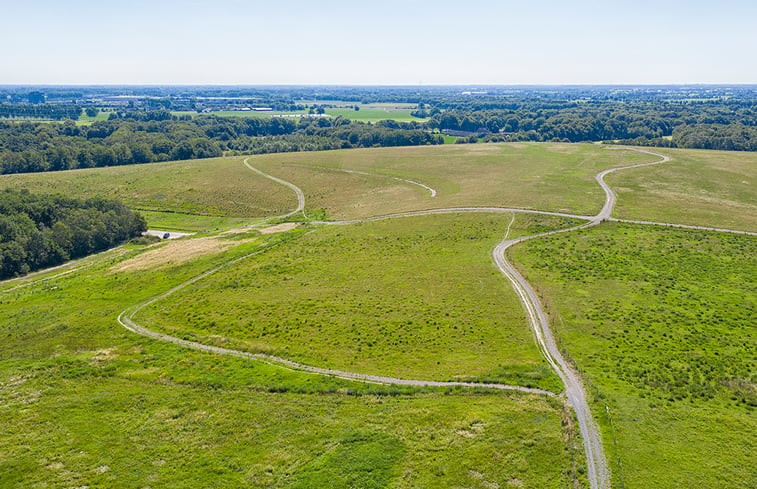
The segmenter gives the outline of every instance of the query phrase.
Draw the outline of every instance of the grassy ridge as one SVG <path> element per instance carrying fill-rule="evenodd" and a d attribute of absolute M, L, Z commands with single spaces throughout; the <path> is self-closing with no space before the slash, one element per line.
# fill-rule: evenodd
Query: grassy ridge
<path fill-rule="evenodd" d="M 559 391 L 562 386 L 539 353 L 515 292 L 492 264 L 491 251 L 506 232 L 511 215 L 483 215 L 465 214 L 414 217 L 321 229 L 283 247 L 238 264 L 234 268 L 208 278 L 141 311 L 135 318 L 141 324 L 191 338 L 294 358 L 313 365 L 398 377 L 442 380 L 478 377 Z M 510 229 L 511 237 L 571 224 L 571 220 L 518 215 Z"/>
<path fill-rule="evenodd" d="M 654 150 L 671 156 L 671 161 L 652 167 L 627 170 L 609 175 L 606 180 L 618 193 L 618 202 L 614 216 L 622 218 L 727 228 L 748 231 L 757 231 L 757 194 L 754 190 L 757 180 L 757 154 L 744 152 L 667 149 Z"/>
<path fill-rule="evenodd" d="M 274 235 L 245 242 L 220 254 L 205 254 L 190 261 L 115 273 L 122 261 L 139 259 L 147 249 L 128 245 L 124 256 L 105 255 L 86 269 L 0 294 L 0 415 L 5 420 L 0 426 L 0 486 L 184 487 L 211 486 L 218 487 L 305 487 L 326 479 L 345 482 L 365 480 L 367 471 L 377 476 L 369 479 L 397 487 L 439 486 L 447 487 L 520 484 L 524 487 L 562 487 L 583 470 L 578 440 L 568 439 L 570 419 L 559 402 L 538 396 L 453 390 L 401 389 L 358 383 L 294 372 L 246 360 L 195 352 L 135 335 L 115 323 L 118 312 L 220 264 L 280 238 Z"/>
<path fill-rule="evenodd" d="M 617 484 L 624 473 L 625 487 L 753 487 L 757 482 L 751 461 L 755 450 L 757 391 L 757 330 L 753 319 L 757 316 L 757 242 L 752 237 L 627 225 L 611 224 L 598 228 L 531 241 L 512 249 L 512 256 L 542 292 L 553 315 L 562 344 L 588 378 L 600 403 L 595 411 L 610 413 L 612 425 L 605 419 L 606 442 L 623 468 L 615 472 Z"/>
<path fill-rule="evenodd" d="M 607 151 L 595 145 L 561 144 L 484 144 L 455 146 L 386 148 L 251 156 L 251 164 L 301 187 L 306 195 L 308 211 L 323 209 L 332 218 L 353 218 L 411 210 L 456 206 L 508 206 L 534 209 L 594 214 L 601 208 L 604 196 L 593 176 L 602 169 L 637 162 L 649 161 L 655 157 L 628 151 Z M 242 166 L 240 157 L 159 163 L 41 174 L 6 175 L 0 178 L 0 187 L 24 187 L 33 192 L 58 192 L 81 196 L 106 195 L 123 201 L 133 208 L 149 211 L 150 226 L 180 230 L 200 230 L 237 224 L 233 219 L 282 214 L 295 206 L 291 190 L 261 177 Z M 384 176 L 404 178 L 427 184 L 439 192 L 432 200 L 428 190 Z M 359 175 L 326 170 L 321 167 L 365 171 L 378 176 Z M 193 221 L 192 215 L 204 216 L 200 221 Z"/>
<path fill-rule="evenodd" d="M 256 156 L 252 160 L 254 165 L 300 186 L 306 194 L 308 208 L 323 208 L 334 218 L 352 218 L 410 210 L 457 206 L 505 206 L 593 215 L 600 210 L 604 200 L 604 194 L 593 178 L 602 169 L 655 160 L 655 157 L 630 151 L 607 150 L 591 144 L 539 144 L 511 143 L 505 144 L 452 145 L 428 147 L 383 148 Z M 430 186 L 437 190 L 437 196 L 431 200 L 428 191 L 418 187 L 388 179 L 381 183 L 378 178 L 347 174 L 340 176 L 333 171 L 325 172 L 317 167 L 356 170 L 413 180 Z"/>
<path fill-rule="evenodd" d="M 6 175 L 0 176 L 0 187 L 26 188 L 35 193 L 60 193 L 82 197 L 105 196 L 118 199 L 135 209 L 150 211 L 148 224 L 167 229 L 188 230 L 210 229 L 236 224 L 240 221 L 284 213 L 296 207 L 296 199 L 292 191 L 258 175 L 242 165 L 240 158 L 215 158 L 211 159 L 169 162 L 45 173 Z M 199 222 L 194 219 L 195 215 L 204 216 Z"/>

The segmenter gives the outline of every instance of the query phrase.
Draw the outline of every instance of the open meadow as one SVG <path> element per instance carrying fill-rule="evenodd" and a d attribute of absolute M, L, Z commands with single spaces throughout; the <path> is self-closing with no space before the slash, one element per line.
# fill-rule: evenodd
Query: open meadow
<path fill-rule="evenodd" d="M 616 487 L 702 487 L 747 488 L 757 484 L 754 468 L 755 438 L 757 430 L 757 327 L 757 242 L 754 237 L 690 230 L 679 230 L 609 222 L 597 228 L 530 241 L 512 249 L 511 256 L 538 289 L 551 313 L 553 326 L 561 344 L 585 376 L 596 402 L 595 410 L 604 424 L 606 442 Z"/>
<path fill-rule="evenodd" d="M 662 149 L 658 151 L 670 156 L 671 160 L 663 165 L 628 170 L 609 175 L 607 181 L 616 191 L 618 198 L 615 217 L 627 219 L 668 222 L 715 227 L 757 232 L 757 154 L 751 152 L 687 150 L 682 149 Z"/>
<path fill-rule="evenodd" d="M 301 187 L 306 196 L 306 211 L 324 211 L 330 219 L 358 218 L 404 211 L 459 206 L 500 206 L 594 215 L 601 207 L 604 195 L 593 178 L 599 170 L 630 163 L 653 161 L 655 157 L 625 150 L 609 151 L 595 145 L 514 143 L 365 149 L 249 156 L 249 164 Z M 293 192 L 250 171 L 241 162 L 247 157 L 228 157 L 56 172 L 8 175 L 0 176 L 0 187 L 26 188 L 32 192 L 59 193 L 82 196 L 107 196 L 120 199 L 133 208 L 144 212 L 150 227 L 182 231 L 194 231 L 233 227 L 262 217 L 282 214 L 294 207 L 295 199 Z M 438 193 L 432 198 L 428 189 L 397 179 L 406 179 L 429 186 Z M 339 170 L 353 170 L 370 174 L 350 173 Z"/>
<path fill-rule="evenodd" d="M 115 319 L 119 312 L 230 260 L 302 239 L 301 230 L 263 235 L 255 231 L 142 246 L 129 245 L 118 255 L 109 255 L 73 272 L 16 288 L 4 287 L 0 294 L 0 413 L 5 421 L 0 428 L 3 443 L 0 460 L 0 485 L 8 487 L 32 486 L 165 487 L 240 487 L 387 487 L 461 486 L 486 487 L 511 483 L 525 487 L 566 487 L 572 480 L 583 481 L 581 447 L 563 402 L 540 395 L 465 389 L 402 388 L 358 383 L 283 369 L 258 362 L 193 351 L 138 336 L 122 328 Z"/>
<path fill-rule="evenodd" d="M 356 218 L 409 210 L 464 206 L 500 206 L 591 215 L 601 210 L 604 194 L 593 178 L 602 169 L 656 160 L 653 156 L 626 150 L 607 150 L 595 144 L 551 144 L 510 143 L 503 144 L 449 145 L 429 147 L 382 148 L 255 156 L 249 161 L 263 170 L 300 186 L 307 196 L 308 208 L 323 208 L 332 218 Z M 421 183 L 436 190 L 436 197 L 431 198 L 429 192 L 420 187 L 404 184 L 387 177 L 402 178 Z M 371 176 L 344 172 L 340 185 L 327 183 L 339 177 L 337 170 L 354 170 L 377 175 Z M 380 186 L 381 175 L 385 182 Z"/>
<path fill-rule="evenodd" d="M 406 122 L 415 121 L 422 122 L 427 119 L 412 117 L 411 112 L 418 106 L 414 104 L 392 103 L 380 103 L 364 104 L 356 102 L 330 101 L 301 101 L 299 105 L 328 105 L 333 106 L 323 109 L 326 115 L 332 117 L 341 117 L 356 121 L 373 123 L 385 120 L 391 120 L 399 122 Z M 287 111 L 225 110 L 212 111 L 208 115 L 220 117 L 262 118 L 269 117 L 308 117 L 310 108 L 305 110 Z M 174 116 L 194 116 L 201 115 L 194 111 L 171 111 Z M 83 115 L 80 120 L 86 119 Z M 356 105 L 359 110 L 354 110 Z"/>
<path fill-rule="evenodd" d="M 571 227 L 585 221 L 568 217 L 492 211 L 405 216 L 346 224 L 324 222 L 430 209 L 495 206 L 589 215 L 599 212 L 606 197 L 594 176 L 604 169 L 658 161 L 658 156 L 591 144 L 507 143 L 364 149 L 220 158 L 0 177 L 0 186 L 83 197 L 112 196 L 143 212 L 151 228 L 198 232 L 192 237 L 154 242 L 144 240 L 27 277 L 0 282 L 0 417 L 0 487 L 519 487 L 589 487 L 587 464 L 576 418 L 561 395 L 565 388 L 538 347 L 519 296 L 495 264 L 491 253 L 506 235 L 511 238 Z M 506 253 L 541 296 L 562 354 L 582 375 L 602 437 L 614 488 L 754 487 L 757 330 L 757 243 L 752 236 L 603 221 L 595 227 L 537 238 L 513 246 Z M 744 186 L 757 178 L 751 154 L 658 149 L 670 162 L 613 173 L 607 179 L 619 198 L 613 217 L 755 230 L 754 194 Z M 133 333 L 117 321 L 125 310 L 144 328 L 201 344 L 272 355 L 315 367 L 418 380 L 487 382 L 545 389 L 541 394 L 472 386 L 427 387 L 360 382 L 251 359 L 195 350 Z M 230 229 L 294 211 L 297 205 L 296 192 L 245 167 L 249 165 L 303 189 L 305 211 L 252 228 Z"/>
<path fill-rule="evenodd" d="M 154 228 L 182 231 L 197 231 L 234 227 L 266 217 L 286 213 L 294 200 L 291 190 L 276 184 L 244 167 L 239 158 L 213 158 L 208 159 L 180 161 L 54 172 L 7 175 L 0 176 L 0 188 L 24 188 L 34 193 L 58 193 L 83 197 L 104 197 L 117 198 L 132 208 L 143 212 L 150 226 Z"/>
<path fill-rule="evenodd" d="M 134 319 L 145 327 L 202 343 L 263 352 L 309 364 L 357 372 L 427 380 L 463 380 L 480 378 L 559 392 L 563 387 L 541 355 L 526 324 L 525 314 L 511 286 L 492 264 L 491 250 L 506 234 L 512 215 L 463 214 L 410 217 L 320 229 L 284 246 L 237 264 L 153 304 L 136 315 Z M 576 222 L 562 218 L 519 215 L 510 225 L 510 237 L 563 227 Z"/>

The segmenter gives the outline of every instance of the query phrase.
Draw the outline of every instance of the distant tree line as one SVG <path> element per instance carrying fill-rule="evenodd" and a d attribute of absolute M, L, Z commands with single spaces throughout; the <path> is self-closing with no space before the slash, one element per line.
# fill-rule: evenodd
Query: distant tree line
<path fill-rule="evenodd" d="M 56 120 L 73 119 L 78 119 L 82 112 L 82 108 L 78 105 L 70 104 L 6 104 L 4 103 L 0 105 L 0 118 L 27 118 Z"/>
<path fill-rule="evenodd" d="M 145 163 L 159 161 L 217 157 L 228 151 L 236 154 L 299 151 L 362 147 L 437 144 L 444 142 L 440 138 L 424 131 L 418 123 L 399 123 L 388 121 L 372 124 L 351 121 L 341 118 L 225 118 L 210 116 L 191 118 L 173 117 L 167 110 L 140 114 L 116 115 L 112 120 L 95 122 L 90 125 L 77 125 L 71 121 L 60 123 L 0 123 L 0 173 L 36 172 Z"/>
<path fill-rule="evenodd" d="M 144 218 L 117 201 L 98 198 L 86 200 L 79 200 L 57 195 L 35 195 L 23 190 L 6 189 L 0 192 L 0 278 L 8 278 L 35 270 L 60 264 L 70 259 L 82 257 L 106 249 L 142 234 L 147 229 Z"/>
<path fill-rule="evenodd" d="M 684 125 L 675 128 L 671 138 L 655 138 L 651 139 L 644 137 L 622 140 L 618 143 L 631 145 L 682 148 L 708 149 L 717 150 L 757 151 L 757 127 L 748 126 L 737 124 L 706 124 Z"/>
<path fill-rule="evenodd" d="M 474 132 L 483 129 L 494 135 L 489 140 L 565 141 L 570 142 L 639 139 L 661 141 L 672 136 L 676 128 L 686 126 L 738 125 L 749 127 L 757 127 L 757 103 L 752 102 L 714 103 L 664 103 L 580 102 L 538 101 L 516 101 L 498 103 L 501 107 L 506 105 L 510 108 L 480 109 L 478 103 L 467 109 L 461 108 L 439 111 L 438 107 L 429 111 L 428 127 L 442 130 L 447 129 Z M 690 147 L 687 139 L 681 138 L 678 143 Z M 744 146 L 736 143 L 733 147 Z"/>

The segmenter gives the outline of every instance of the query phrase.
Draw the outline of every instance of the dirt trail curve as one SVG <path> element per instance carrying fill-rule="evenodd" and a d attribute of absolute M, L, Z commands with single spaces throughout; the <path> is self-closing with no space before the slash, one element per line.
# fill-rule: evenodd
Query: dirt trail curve
<path fill-rule="evenodd" d="M 596 179 L 606 193 L 604 208 L 595 216 L 588 216 L 520 209 L 492 207 L 469 207 L 423 210 L 353 220 L 325 222 L 321 224 L 340 225 L 399 217 L 458 212 L 508 212 L 542 214 L 581 219 L 589 222 L 570 228 L 512 239 L 504 238 L 493 251 L 494 260 L 501 272 L 511 281 L 525 308 L 538 345 L 548 362 L 560 377 L 565 385 L 567 398 L 576 413 L 586 452 L 588 478 L 593 489 L 604 489 L 610 487 L 610 473 L 605 459 L 600 432 L 589 408 L 583 384 L 578 374 L 565 360 L 558 349 L 551 331 L 548 318 L 534 289 L 506 258 L 506 250 L 511 246 L 529 239 L 572 231 L 595 225 L 605 220 L 610 220 L 616 198 L 614 193 L 604 181 L 604 176 L 614 171 L 658 164 L 668 161 L 668 157 L 645 150 L 626 148 L 662 158 L 658 161 L 610 169 L 596 174 Z M 153 331 L 138 325 L 133 319 L 133 315 L 143 308 L 221 269 L 262 251 L 262 250 L 236 259 L 192 279 L 158 296 L 122 312 L 117 321 L 129 330 L 142 335 L 195 349 L 257 360 L 286 368 L 358 381 L 415 386 L 465 386 L 515 390 L 552 396 L 551 392 L 517 386 L 462 382 L 444 382 L 404 379 L 347 372 L 304 365 L 277 357 L 200 344 Z M 253 171 L 294 190 L 298 199 L 298 206 L 296 210 L 278 218 L 290 216 L 304 209 L 305 199 L 301 190 L 293 184 L 266 174 L 249 165 L 246 158 L 243 164 Z"/>
<path fill-rule="evenodd" d="M 552 334 L 548 318 L 536 292 L 526 280 L 506 258 L 506 250 L 513 245 L 530 239 L 577 230 L 598 224 L 604 220 L 610 219 L 617 197 L 604 180 L 604 176 L 615 171 L 664 163 L 670 159 L 666 156 L 644 150 L 634 150 L 662 158 L 658 161 L 604 170 L 596 175 L 596 179 L 606 193 L 605 204 L 599 213 L 587 223 L 575 227 L 512 239 L 505 238 L 493 251 L 494 260 L 501 272 L 509 279 L 524 305 L 538 344 L 545 357 L 564 383 L 567 397 L 576 414 L 582 438 L 584 443 L 588 477 L 592 488 L 604 489 L 611 487 L 610 474 L 604 453 L 601 434 L 589 407 L 585 390 L 579 375 L 565 360 L 559 350 Z"/>
<path fill-rule="evenodd" d="M 287 187 L 293 190 L 297 196 L 298 204 L 296 209 L 286 214 L 264 219 L 264 221 L 267 221 L 275 219 L 282 219 L 293 215 L 301 211 L 304 212 L 305 202 L 305 198 L 304 194 L 300 188 L 291 183 L 273 176 L 265 173 L 253 167 L 248 163 L 249 157 L 243 160 L 243 164 L 249 169 L 258 174 L 264 177 Z"/>
<path fill-rule="evenodd" d="M 131 331 L 152 338 L 173 343 L 189 348 L 221 354 L 251 359 L 288 369 L 335 377 L 348 380 L 354 380 L 362 382 L 393 385 L 443 387 L 461 386 L 507 390 L 512 390 L 555 397 L 554 393 L 540 389 L 493 383 L 483 383 L 452 381 L 436 381 L 405 379 L 383 376 L 363 374 L 332 369 L 320 368 L 291 361 L 283 358 L 265 354 L 248 352 L 207 345 L 182 339 L 150 330 L 135 323 L 131 316 L 154 301 L 149 301 L 136 308 L 125 311 L 118 317 L 119 323 Z M 154 300 L 162 298 L 169 294 L 164 294 Z M 172 289 L 172 293 L 179 289 Z"/>
<path fill-rule="evenodd" d="M 381 177 L 395 180 L 408 183 L 414 185 L 421 187 L 429 191 L 430 195 L 432 198 L 436 196 L 436 190 L 424 184 L 412 180 L 386 175 L 376 174 L 355 170 L 341 169 L 307 165 L 290 164 L 289 166 L 293 166 L 303 168 L 317 169 L 322 170 L 355 174 L 373 177 Z"/>

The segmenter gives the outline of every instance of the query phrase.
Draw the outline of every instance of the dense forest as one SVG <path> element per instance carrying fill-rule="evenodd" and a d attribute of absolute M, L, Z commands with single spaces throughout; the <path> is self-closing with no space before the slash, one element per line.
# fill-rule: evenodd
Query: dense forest
<path fill-rule="evenodd" d="M 142 216 L 130 210 L 120 202 L 98 198 L 83 201 L 62 196 L 34 195 L 26 191 L 6 190 L 0 192 L 0 279 L 16 276 L 35 270 L 60 264 L 70 259 L 82 257 L 106 249 L 142 234 L 146 229 L 146 223 Z"/>
<path fill-rule="evenodd" d="M 322 150 L 360 147 L 438 144 L 444 142 L 441 138 L 419 128 L 421 124 L 386 121 L 375 124 L 362 123 L 340 118 L 250 118 L 199 116 L 194 118 L 173 116 L 166 110 L 119 117 L 86 125 L 77 125 L 71 121 L 60 123 L 28 123 L 0 122 L 0 173 L 38 172 L 144 163 L 160 161 L 215 157 L 227 152 L 232 154 Z"/>
<path fill-rule="evenodd" d="M 757 150 L 757 86 L 544 87 L 282 87 L 157 87 L 0 87 L 0 139 L 0 173 L 36 172 L 212 157 L 224 154 L 251 154 L 387 146 L 442 144 L 442 132 L 462 137 L 456 142 L 549 141 L 573 142 L 603 141 L 637 145 L 751 151 Z M 327 116 L 322 113 L 337 101 L 352 103 L 413 103 L 416 121 L 399 123 L 391 120 L 370 123 L 351 120 L 349 116 Z M 250 106 L 293 112 L 293 117 L 220 117 L 212 114 L 217 110 L 250 110 Z M 82 112 L 92 116 L 105 109 L 110 117 L 87 125 L 74 122 Z M 20 122 L 18 118 L 42 118 L 64 122 Z"/>

